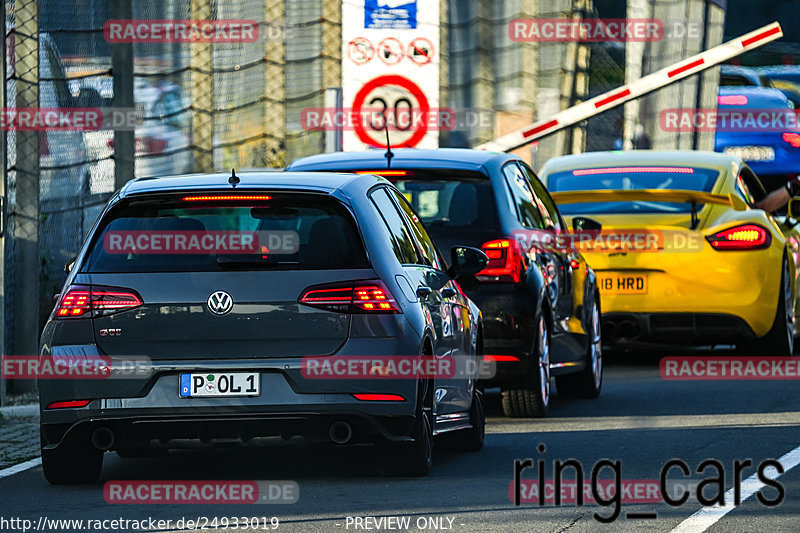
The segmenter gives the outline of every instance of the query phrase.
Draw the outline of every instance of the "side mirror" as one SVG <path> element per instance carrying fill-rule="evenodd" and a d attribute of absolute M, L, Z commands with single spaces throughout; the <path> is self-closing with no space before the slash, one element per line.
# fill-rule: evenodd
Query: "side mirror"
<path fill-rule="evenodd" d="M 583 231 L 602 231 L 602 224 L 595 220 L 587 217 L 577 216 L 572 219 L 572 227 L 574 232 Z"/>
<path fill-rule="evenodd" d="M 789 201 L 787 211 L 788 218 L 789 217 L 796 220 L 800 220 L 800 197 L 792 197 Z"/>
<path fill-rule="evenodd" d="M 76 261 L 75 257 L 71 259 L 65 264 L 64 269 L 65 273 L 69 274 L 72 270 L 74 267 Z"/>
<path fill-rule="evenodd" d="M 489 260 L 486 254 L 477 248 L 462 246 L 456 246 L 451 249 L 451 268 L 449 274 L 454 278 L 467 275 L 474 275 L 486 268 Z"/>

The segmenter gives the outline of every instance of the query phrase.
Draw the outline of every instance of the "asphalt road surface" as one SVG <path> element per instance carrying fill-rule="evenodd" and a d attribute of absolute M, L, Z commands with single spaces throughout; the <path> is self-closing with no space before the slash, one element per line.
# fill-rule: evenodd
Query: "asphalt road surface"
<path fill-rule="evenodd" d="M 506 419 L 501 412 L 499 394 L 489 394 L 486 445 L 482 452 L 467 454 L 437 449 L 432 473 L 426 478 L 386 478 L 375 469 L 376 451 L 367 448 L 180 451 L 161 458 L 125 459 L 107 453 L 100 484 L 89 486 L 48 486 L 38 466 L 0 479 L 0 531 L 22 531 L 19 523 L 1 522 L 11 518 L 30 519 L 34 529 L 41 519 L 171 519 L 173 524 L 160 530 L 177 530 L 177 520 L 207 517 L 207 528 L 226 517 L 232 527 L 234 517 L 278 517 L 277 531 L 530 531 L 579 533 L 591 531 L 772 532 L 800 530 L 800 468 L 791 469 L 800 459 L 800 423 L 800 390 L 798 381 L 665 381 L 658 375 L 659 352 L 630 354 L 607 361 L 603 393 L 598 400 L 567 400 L 554 395 L 548 419 Z M 525 502 L 515 507 L 508 492 L 514 477 L 514 460 L 532 458 L 534 466 L 523 471 L 521 478 L 536 480 L 536 461 L 545 460 L 545 479 L 553 479 L 553 460 L 578 459 L 590 483 L 592 467 L 601 459 L 620 460 L 620 479 L 657 484 L 663 465 L 672 458 L 684 460 L 692 471 L 684 481 L 678 468 L 671 470 L 669 491 L 689 486 L 692 497 L 676 508 L 664 503 L 561 504 Z M 299 500 L 291 505 L 247 505 L 107 504 L 103 495 L 103 483 L 109 480 L 295 480 L 299 486 Z M 781 503 L 768 508 L 752 493 L 763 487 L 753 466 L 742 470 L 741 505 L 733 505 L 731 491 L 725 508 L 701 506 L 691 483 L 718 476 L 716 468 L 693 472 L 704 459 L 715 459 L 723 464 L 725 490 L 734 488 L 734 461 L 750 459 L 754 465 L 780 457 L 787 471 L 776 480 L 785 493 Z M 610 524 L 601 523 L 593 515 L 608 516 L 618 507 L 620 516 Z M 780 500 L 777 489 L 765 487 L 762 495 L 769 501 Z M 51 525 L 46 531 L 87 531 Z M 613 479 L 614 473 L 607 468 L 598 478 Z M 702 495 L 713 496 L 717 489 L 711 485 Z M 766 469 L 765 476 L 773 479 L 777 472 Z M 542 454 L 536 448 L 542 443 L 547 450 Z M 126 531 L 119 525 L 106 531 Z M 563 478 L 574 478 L 569 468 Z M 219 531 L 243 531 L 229 527 Z"/>

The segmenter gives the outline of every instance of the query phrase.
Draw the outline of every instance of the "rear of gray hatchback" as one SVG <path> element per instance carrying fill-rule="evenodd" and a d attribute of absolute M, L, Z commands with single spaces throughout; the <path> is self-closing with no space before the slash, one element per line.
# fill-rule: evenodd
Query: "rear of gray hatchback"
<path fill-rule="evenodd" d="M 382 266 L 378 275 L 368 259 L 380 251 L 365 239 L 359 225 L 378 224 L 374 212 L 356 213 L 343 189 L 369 178 L 338 178 L 331 187 L 283 184 L 272 174 L 261 180 L 250 176 L 234 189 L 220 176 L 133 181 L 109 202 L 76 261 L 41 337 L 41 359 L 67 365 L 79 360 L 91 361 L 98 376 L 72 376 L 65 379 L 39 379 L 44 475 L 52 482 L 90 481 L 97 478 L 106 449 L 132 454 L 181 447 L 233 444 L 258 445 L 279 438 L 303 437 L 310 442 L 398 442 L 409 441 L 417 405 L 418 382 L 410 379 L 307 379 L 301 369 L 303 358 L 336 355 L 419 355 L 422 344 L 419 308 L 396 298 L 395 275 Z M 247 235 L 256 237 L 257 245 L 241 250 Z"/>

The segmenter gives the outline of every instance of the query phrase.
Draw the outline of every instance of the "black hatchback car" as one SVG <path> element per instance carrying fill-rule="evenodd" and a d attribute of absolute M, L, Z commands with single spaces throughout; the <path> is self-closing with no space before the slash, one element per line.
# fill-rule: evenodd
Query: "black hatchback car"
<path fill-rule="evenodd" d="M 538 231 L 561 233 L 569 231 L 554 202 L 531 168 L 516 155 L 465 149 L 445 149 L 431 150 L 397 149 L 388 168 L 384 150 L 323 154 L 299 159 L 288 166 L 289 170 L 340 171 L 367 173 L 384 176 L 397 186 L 418 213 L 437 245 L 445 250 L 457 242 L 480 248 L 489 256 L 489 265 L 471 280 L 462 284 L 467 293 L 481 308 L 485 325 L 484 360 L 490 367 L 486 386 L 501 386 L 504 414 L 514 417 L 540 417 L 546 414 L 550 400 L 550 377 L 555 377 L 559 395 L 592 399 L 600 394 L 602 382 L 602 351 L 600 331 L 600 298 L 595 276 L 580 254 L 570 249 L 545 250 L 524 245 L 516 236 Z M 585 229 L 600 229 L 596 222 L 584 219 Z"/>
<path fill-rule="evenodd" d="M 484 437 L 484 407 L 478 381 L 483 347 L 480 311 L 455 280 L 482 270 L 489 260 L 478 248 L 454 247 L 448 268 L 404 196 L 384 178 L 338 174 L 252 172 L 237 177 L 219 174 L 132 180 L 109 200 L 75 261 L 41 338 L 41 358 L 57 366 L 92 360 L 101 373 L 58 380 L 39 380 L 44 476 L 54 484 L 93 481 L 100 472 L 104 450 L 130 456 L 178 447 L 243 444 L 256 446 L 299 436 L 314 444 L 376 443 L 383 445 L 384 472 L 424 476 L 431 467 L 434 436 L 447 433 L 463 449 L 480 450 Z"/>

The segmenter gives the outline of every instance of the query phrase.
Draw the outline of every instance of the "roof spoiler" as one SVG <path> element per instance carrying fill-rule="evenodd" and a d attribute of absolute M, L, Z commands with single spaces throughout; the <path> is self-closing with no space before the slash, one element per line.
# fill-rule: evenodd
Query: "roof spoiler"
<path fill-rule="evenodd" d="M 692 207 L 692 220 L 691 229 L 695 229 L 699 221 L 697 217 L 697 204 L 723 205 L 732 207 L 736 211 L 748 210 L 748 206 L 741 197 L 735 194 L 722 195 L 690 190 L 646 189 L 635 189 L 633 190 L 594 190 L 551 192 L 552 197 L 558 204 L 620 202 L 628 202 L 637 201 L 667 203 L 690 203 Z"/>

